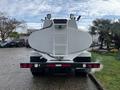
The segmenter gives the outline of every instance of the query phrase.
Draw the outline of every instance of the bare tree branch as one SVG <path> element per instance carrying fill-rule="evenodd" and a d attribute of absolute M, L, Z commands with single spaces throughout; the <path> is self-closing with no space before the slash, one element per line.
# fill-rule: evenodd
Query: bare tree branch
<path fill-rule="evenodd" d="M 6 16 L 2 13 L 0 13 L 0 35 L 3 42 L 7 39 L 12 32 L 18 27 L 22 27 L 24 25 L 23 22 L 24 21 L 18 21 L 17 19 L 8 17 L 9 16 Z M 23 25 L 22 26 L 22 24 L 23 24 Z"/>

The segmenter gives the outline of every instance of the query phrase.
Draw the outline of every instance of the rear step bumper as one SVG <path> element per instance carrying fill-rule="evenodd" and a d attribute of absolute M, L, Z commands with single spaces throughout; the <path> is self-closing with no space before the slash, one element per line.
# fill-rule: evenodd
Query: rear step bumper
<path fill-rule="evenodd" d="M 45 63 L 31 62 L 33 63 L 20 63 L 20 68 L 100 68 L 100 63 L 92 62 L 81 62 L 67 63 L 55 63 L 51 62 L 53 63 L 47 63 L 49 62 Z"/>

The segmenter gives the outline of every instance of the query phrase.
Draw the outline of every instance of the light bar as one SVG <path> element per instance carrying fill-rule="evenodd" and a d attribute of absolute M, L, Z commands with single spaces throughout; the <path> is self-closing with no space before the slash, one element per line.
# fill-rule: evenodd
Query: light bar
<path fill-rule="evenodd" d="M 57 63 L 48 63 L 44 65 L 43 65 L 39 63 L 20 63 L 20 68 L 33 68 L 31 67 L 36 68 L 42 67 L 55 68 L 59 67 L 64 68 L 71 68 L 69 67 L 74 68 L 78 68 L 76 67 L 85 68 L 100 68 L 100 63 L 78 63 L 74 64 L 68 63 L 61 63 L 63 64 Z"/>

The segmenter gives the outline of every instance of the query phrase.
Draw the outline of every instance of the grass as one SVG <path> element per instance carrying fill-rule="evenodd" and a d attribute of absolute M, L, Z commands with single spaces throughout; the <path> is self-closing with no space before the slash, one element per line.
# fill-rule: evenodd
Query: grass
<path fill-rule="evenodd" d="M 96 59 L 100 60 L 103 65 L 103 69 L 100 71 L 95 73 L 96 78 L 101 82 L 106 90 L 120 90 L 120 60 L 119 59 L 120 55 L 117 54 L 119 53 L 105 53 L 101 54 L 103 53 L 92 52 L 92 56 L 94 60 Z"/>

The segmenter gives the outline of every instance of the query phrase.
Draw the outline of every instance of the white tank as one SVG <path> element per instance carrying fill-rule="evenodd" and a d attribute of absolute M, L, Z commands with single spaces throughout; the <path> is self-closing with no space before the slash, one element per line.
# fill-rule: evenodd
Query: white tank
<path fill-rule="evenodd" d="M 90 36 L 88 32 L 81 30 L 78 29 L 75 18 L 65 19 L 54 19 L 46 18 L 43 25 L 43 28 L 38 31 L 33 32 L 29 37 L 28 42 L 29 40 L 29 43 L 32 48 L 37 50 L 43 52 L 47 53 L 53 56 L 64 56 L 77 53 L 82 51 L 90 47 L 90 46 L 92 42 L 91 36 Z"/>

